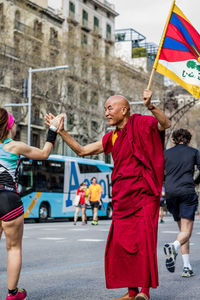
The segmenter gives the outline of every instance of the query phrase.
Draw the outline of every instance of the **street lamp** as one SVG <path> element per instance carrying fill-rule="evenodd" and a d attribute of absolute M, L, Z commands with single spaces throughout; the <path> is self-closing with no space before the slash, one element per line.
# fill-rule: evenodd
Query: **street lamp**
<path fill-rule="evenodd" d="M 43 68 L 35 69 L 29 68 L 28 86 L 28 120 L 28 129 L 27 140 L 27 144 L 30 145 L 31 143 L 31 115 L 32 97 L 32 73 L 47 71 L 57 70 L 64 69 L 68 69 L 68 65 L 62 65 L 64 66 L 59 66 Z"/>

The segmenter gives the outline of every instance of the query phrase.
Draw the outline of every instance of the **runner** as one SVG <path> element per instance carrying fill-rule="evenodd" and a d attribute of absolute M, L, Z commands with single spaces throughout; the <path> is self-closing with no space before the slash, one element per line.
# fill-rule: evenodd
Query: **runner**
<path fill-rule="evenodd" d="M 170 213 L 172 213 L 174 219 L 177 223 L 180 231 L 176 239 L 173 243 L 166 243 L 164 246 L 164 252 L 166 256 L 166 267 L 169 272 L 175 272 L 175 264 L 179 249 L 181 248 L 183 263 L 183 270 L 182 277 L 190 277 L 194 275 L 190 262 L 189 254 L 190 252 L 189 245 L 189 241 L 192 234 L 193 224 L 195 216 L 195 212 L 198 206 L 198 197 L 195 191 L 195 183 L 193 178 L 195 166 L 197 166 L 200 171 L 200 154 L 198 150 L 189 146 L 188 146 L 192 137 L 191 133 L 187 130 L 182 128 L 173 132 L 172 137 L 175 146 L 165 151 L 165 187 L 167 207 Z"/>
<path fill-rule="evenodd" d="M 0 222 L 5 235 L 8 258 L 7 262 L 8 284 L 8 293 L 6 300 L 21 300 L 26 299 L 26 290 L 17 288 L 22 262 L 22 241 L 24 222 L 24 214 L 23 205 L 18 192 L 16 182 L 16 178 L 20 154 L 31 159 L 45 159 L 49 156 L 56 138 L 56 133 L 49 129 L 47 139 L 43 149 L 41 150 L 37 148 L 28 146 L 24 143 L 11 140 L 16 134 L 16 125 L 13 116 L 4 109 L 0 107 Z"/>

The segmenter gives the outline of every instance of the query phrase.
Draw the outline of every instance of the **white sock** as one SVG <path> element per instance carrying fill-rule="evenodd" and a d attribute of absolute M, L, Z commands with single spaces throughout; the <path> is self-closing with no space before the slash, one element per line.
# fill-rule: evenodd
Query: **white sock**
<path fill-rule="evenodd" d="M 192 269 L 190 262 L 189 255 L 190 254 L 183 254 L 182 256 L 184 267 L 186 267 L 190 269 L 191 271 Z"/>
<path fill-rule="evenodd" d="M 177 239 L 173 244 L 176 252 L 177 254 L 179 250 L 181 245 L 179 241 Z"/>

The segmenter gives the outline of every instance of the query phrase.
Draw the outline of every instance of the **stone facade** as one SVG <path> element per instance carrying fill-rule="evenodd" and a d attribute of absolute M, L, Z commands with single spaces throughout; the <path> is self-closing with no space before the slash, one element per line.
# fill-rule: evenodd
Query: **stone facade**
<path fill-rule="evenodd" d="M 112 4 L 104 0 L 63 0 L 61 7 L 56 9 L 48 6 L 47 0 L 28 1 L 18 0 L 0 0 L 0 63 L 2 67 L 0 75 L 0 97 L 1 105 L 12 103 L 27 103 L 27 100 L 22 98 L 22 80 L 28 77 L 29 66 L 35 69 L 61 65 L 69 65 L 69 70 L 63 70 L 48 72 L 40 72 L 33 74 L 32 87 L 32 118 L 31 123 L 32 145 L 43 147 L 47 131 L 43 123 L 43 118 L 46 112 L 59 113 L 64 111 L 67 115 L 66 126 L 70 133 L 83 144 L 100 139 L 107 131 L 106 121 L 104 117 L 104 103 L 107 97 L 114 94 L 123 94 L 132 102 L 141 100 L 143 89 L 147 87 L 149 74 L 136 69 L 129 64 L 116 57 L 114 53 L 115 39 L 115 19 L 117 15 Z M 18 123 L 18 133 L 17 137 L 24 141 L 27 141 L 27 106 L 7 108 L 13 113 Z M 164 88 L 162 82 L 155 80 L 153 83 L 154 99 L 162 99 Z M 59 138 L 54 151 L 56 153 L 73 155 Z M 143 106 L 133 105 L 132 111 L 143 112 Z"/>

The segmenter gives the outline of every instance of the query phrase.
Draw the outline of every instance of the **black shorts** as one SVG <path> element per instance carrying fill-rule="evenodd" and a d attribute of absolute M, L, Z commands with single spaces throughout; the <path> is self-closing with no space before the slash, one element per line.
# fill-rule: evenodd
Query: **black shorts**
<path fill-rule="evenodd" d="M 5 221 L 10 221 L 18 217 L 24 213 L 23 206 L 23 204 L 20 197 L 16 192 L 6 191 L 0 191 L 0 220 Z"/>
<path fill-rule="evenodd" d="M 198 197 L 196 193 L 193 194 L 190 194 L 177 196 L 173 197 L 169 196 L 166 197 L 167 209 L 168 209 L 171 214 L 172 212 L 173 217 L 175 221 L 180 221 L 181 218 L 192 219 L 194 222 L 195 212 L 198 206 Z"/>
<path fill-rule="evenodd" d="M 99 201 L 90 201 L 91 208 L 98 208 L 99 206 Z"/>

